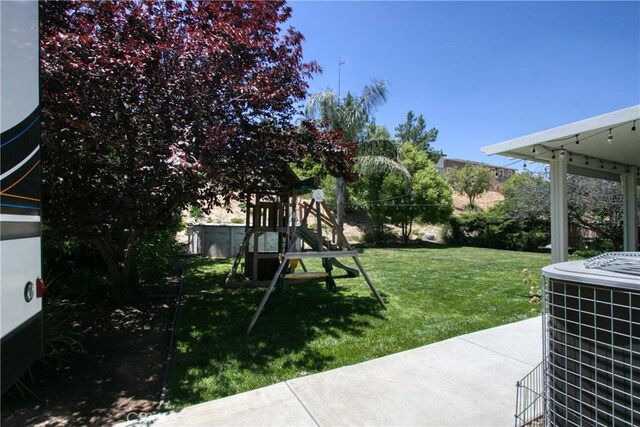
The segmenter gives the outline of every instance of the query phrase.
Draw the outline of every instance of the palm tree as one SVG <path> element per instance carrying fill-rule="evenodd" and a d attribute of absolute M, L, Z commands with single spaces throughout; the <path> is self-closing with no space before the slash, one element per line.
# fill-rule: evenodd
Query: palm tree
<path fill-rule="evenodd" d="M 400 176 L 404 182 L 404 191 L 405 197 L 411 195 L 412 175 L 402 162 L 398 144 L 381 135 L 374 139 L 368 139 L 358 144 L 356 155 L 356 169 L 361 175 L 362 186 L 360 186 L 360 196 L 364 196 L 366 201 L 363 206 L 371 218 L 374 242 L 384 242 L 384 226 L 386 222 L 388 209 L 386 209 L 381 198 L 385 177 L 392 173 Z"/>
<path fill-rule="evenodd" d="M 356 170 L 363 175 L 375 173 L 380 173 L 384 174 L 393 172 L 400 173 L 409 185 L 411 181 L 411 174 L 402 163 L 398 144 L 388 139 L 375 138 L 362 141 L 358 145 L 356 153 Z"/>
<path fill-rule="evenodd" d="M 342 101 L 333 91 L 326 91 L 314 94 L 310 97 L 306 109 L 307 118 L 325 122 L 333 129 L 342 131 L 348 140 L 361 142 L 364 130 L 374 109 L 386 101 L 388 95 L 387 84 L 382 80 L 375 80 L 369 85 L 365 85 L 360 96 L 354 96 L 349 92 Z M 342 230 L 344 222 L 344 202 L 346 183 L 344 177 L 336 177 L 336 197 L 337 207 L 336 216 L 337 226 Z"/>

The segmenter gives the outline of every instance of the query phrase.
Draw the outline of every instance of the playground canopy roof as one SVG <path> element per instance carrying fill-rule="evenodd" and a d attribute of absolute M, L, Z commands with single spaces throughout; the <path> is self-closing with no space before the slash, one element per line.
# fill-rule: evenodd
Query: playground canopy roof
<path fill-rule="evenodd" d="M 307 178 L 301 180 L 288 164 L 283 162 L 273 168 L 278 173 L 269 173 L 261 176 L 261 180 L 256 183 L 252 186 L 248 186 L 244 189 L 247 194 L 268 195 L 285 195 L 294 192 L 301 194 L 307 193 L 320 186 L 319 178 L 315 177 Z"/>
<path fill-rule="evenodd" d="M 625 173 L 628 167 L 640 167 L 640 130 L 632 130 L 640 124 L 640 104 L 631 107 L 524 136 L 481 148 L 485 154 L 491 155 L 495 154 L 537 162 L 550 163 L 554 156 L 561 156 L 562 152 L 569 159 L 568 172 L 570 173 L 618 181 L 620 173 Z"/>

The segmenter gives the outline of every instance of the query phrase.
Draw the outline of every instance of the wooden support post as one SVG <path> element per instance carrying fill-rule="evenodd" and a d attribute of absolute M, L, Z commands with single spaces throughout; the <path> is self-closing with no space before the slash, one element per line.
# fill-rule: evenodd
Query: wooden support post
<path fill-rule="evenodd" d="M 298 212 L 297 203 L 297 195 L 294 193 L 290 201 L 290 205 L 288 206 L 288 210 L 289 214 L 288 219 L 289 225 L 287 239 L 287 251 L 291 250 L 294 243 L 296 230 L 297 230 L 297 218 Z"/>
<path fill-rule="evenodd" d="M 251 320 L 248 328 L 246 334 L 249 335 L 268 299 L 286 264 L 288 264 L 288 260 L 284 259 L 280 264 L 280 265 L 272 279 L 258 307 L 254 315 Z"/>
<path fill-rule="evenodd" d="M 252 282 L 255 284 L 258 280 L 258 263 L 259 243 L 259 233 L 254 231 L 253 236 L 253 248 L 252 271 Z M 253 225 L 255 231 L 260 226 L 260 205 L 257 194 L 255 203 L 253 207 Z"/>
<path fill-rule="evenodd" d="M 320 213 L 320 202 L 316 202 L 317 216 L 316 215 L 317 233 L 317 238 L 318 250 L 322 250 L 323 245 L 322 238 L 322 219 Z"/>
<path fill-rule="evenodd" d="M 331 221 L 332 225 L 338 234 L 339 245 L 342 247 L 343 244 L 348 250 L 352 250 L 352 248 L 345 236 L 343 232 L 337 225 L 337 223 L 335 219 L 326 205 L 325 202 L 322 202 L 323 206 L 325 209 Z"/>
<path fill-rule="evenodd" d="M 311 211 L 311 206 L 306 203 L 304 203 L 302 204 L 303 208 L 303 213 L 301 223 L 302 225 L 306 225 L 307 223 L 308 217 Z"/>
<path fill-rule="evenodd" d="M 386 309 L 386 306 L 384 302 L 379 294 L 377 290 L 371 281 L 363 266 L 359 260 L 358 256 L 356 254 L 352 257 L 362 274 L 365 279 L 371 290 L 382 307 L 384 309 Z"/>
<path fill-rule="evenodd" d="M 251 205 L 251 200 L 250 196 L 247 196 L 246 203 L 245 222 L 245 227 L 250 227 L 250 223 L 251 217 L 250 219 Z"/>
<path fill-rule="evenodd" d="M 277 218 L 276 221 L 276 229 L 279 230 L 277 234 L 278 246 L 278 253 L 282 253 L 286 252 L 287 241 L 289 232 L 288 225 L 286 220 L 287 216 L 287 204 L 283 201 L 284 197 L 279 195 L 277 204 L 275 208 Z"/>
<path fill-rule="evenodd" d="M 252 208 L 251 197 L 252 196 L 248 195 L 246 201 L 245 224 L 245 233 L 248 233 L 252 228 L 252 222 L 251 224 L 252 216 Z M 251 245 L 252 241 L 250 236 L 247 240 L 244 250 L 244 271 L 245 277 L 247 271 L 249 267 L 247 264 Z"/>

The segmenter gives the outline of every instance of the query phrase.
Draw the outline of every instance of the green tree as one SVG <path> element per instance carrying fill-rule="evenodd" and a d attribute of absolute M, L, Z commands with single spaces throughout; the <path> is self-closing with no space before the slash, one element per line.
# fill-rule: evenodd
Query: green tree
<path fill-rule="evenodd" d="M 172 224 L 175 212 L 200 199 L 214 205 L 249 184 L 261 183 L 280 163 L 294 160 L 302 150 L 293 143 L 291 124 L 308 89 L 307 79 L 318 70 L 317 64 L 303 62 L 301 34 L 292 28 L 284 28 L 292 9 L 283 2 L 148 2 L 139 0 L 112 2 L 41 2 L 40 7 L 40 77 L 42 103 L 43 199 L 47 226 L 59 238 L 89 242 L 99 251 L 105 263 L 110 284 L 111 301 L 124 302 L 134 281 L 136 253 L 147 236 Z"/>
<path fill-rule="evenodd" d="M 433 161 L 437 162 L 442 155 L 442 151 L 437 151 L 433 149 L 432 144 L 436 139 L 438 135 L 438 129 L 434 128 L 427 130 L 426 122 L 422 114 L 416 117 L 412 111 L 409 111 L 405 122 L 397 126 L 395 130 L 395 137 L 401 141 L 410 143 L 417 148 L 426 152 Z"/>
<path fill-rule="evenodd" d="M 549 198 L 549 182 L 541 176 L 530 171 L 525 171 L 515 175 L 505 182 L 502 191 L 504 197 L 503 206 L 505 212 L 512 218 L 517 220 L 522 223 L 526 223 L 530 224 L 534 227 L 542 225 L 548 227 L 550 215 Z"/>
<path fill-rule="evenodd" d="M 326 91 L 314 94 L 309 98 L 306 108 L 306 118 L 315 119 L 327 125 L 330 129 L 341 131 L 346 139 L 352 141 L 364 141 L 364 132 L 370 120 L 371 113 L 380 105 L 386 101 L 388 94 L 386 82 L 379 80 L 374 80 L 371 84 L 364 87 L 361 94 L 356 96 L 348 93 L 342 101 L 333 91 Z M 336 219 L 338 227 L 342 229 L 344 222 L 344 210 L 346 190 L 346 176 L 336 176 Z"/>
<path fill-rule="evenodd" d="M 355 168 L 358 173 L 362 175 L 376 175 L 385 176 L 389 173 L 396 172 L 408 182 L 411 180 L 411 175 L 402 162 L 398 145 L 388 139 L 388 131 L 384 127 L 372 125 L 374 127 L 369 127 L 367 131 L 372 138 L 359 143 L 356 152 L 356 161 Z"/>
<path fill-rule="evenodd" d="M 356 169 L 360 175 L 359 179 L 350 186 L 355 196 L 356 202 L 366 210 L 372 220 L 374 241 L 382 242 L 384 232 L 385 216 L 383 184 L 386 178 L 390 175 L 396 177 L 409 192 L 411 175 L 401 162 L 398 146 L 390 140 L 380 139 L 382 140 L 371 140 L 360 143 L 356 153 Z M 372 126 L 373 135 L 385 136 L 386 129 L 380 127 L 376 131 Z"/>
<path fill-rule="evenodd" d="M 595 243 L 602 250 L 622 250 L 623 246 L 624 227 L 623 196 L 623 190 L 620 182 L 606 180 L 575 175 L 568 175 L 568 205 L 569 221 L 581 227 L 596 233 L 599 238 Z M 636 208 L 640 210 L 640 198 Z"/>
<path fill-rule="evenodd" d="M 452 192 L 446 181 L 439 173 L 435 165 L 429 158 L 425 152 L 409 143 L 405 143 L 400 146 L 400 160 L 411 176 L 410 182 L 395 174 L 388 174 L 382 182 L 382 197 L 388 200 L 385 206 L 384 213 L 393 222 L 401 226 L 403 242 L 407 242 L 412 230 L 413 223 L 417 218 L 426 223 L 441 223 L 446 221 L 453 211 Z"/>
<path fill-rule="evenodd" d="M 468 195 L 469 201 L 469 207 L 474 207 L 475 198 L 481 194 L 489 190 L 492 173 L 491 169 L 482 165 L 472 165 L 468 164 L 461 168 L 453 168 L 447 177 L 453 189 L 460 193 Z"/>
<path fill-rule="evenodd" d="M 385 126 L 377 125 L 374 120 L 371 120 L 366 126 L 363 131 L 362 140 L 365 141 L 390 141 L 391 137 L 389 131 Z"/>
<path fill-rule="evenodd" d="M 623 240 L 623 215 L 622 204 L 623 194 L 621 184 L 617 182 L 570 174 L 567 178 L 568 194 L 568 218 L 571 223 L 595 233 L 598 237 L 597 245 L 604 250 L 621 250 Z M 516 175 L 506 182 L 503 188 L 505 199 L 502 204 L 505 211 L 509 217 L 517 220 L 530 229 L 534 229 L 548 233 L 550 228 L 550 186 L 548 178 L 544 174 L 534 174 L 530 172 L 524 172 Z"/>

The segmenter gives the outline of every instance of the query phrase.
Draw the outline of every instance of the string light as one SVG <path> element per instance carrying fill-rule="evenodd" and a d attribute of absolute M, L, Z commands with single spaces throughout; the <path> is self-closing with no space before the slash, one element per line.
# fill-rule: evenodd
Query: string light
<path fill-rule="evenodd" d="M 573 162 L 573 153 L 565 149 L 563 145 L 555 149 L 551 149 L 543 145 L 543 155 L 551 151 L 551 159 L 557 159 L 555 151 L 559 151 L 560 156 L 563 160 L 568 153 L 569 156 L 568 162 Z M 577 133 L 573 137 L 569 136 L 548 141 L 549 142 L 560 142 L 570 140 L 570 138 L 575 138 L 574 144 L 579 146 L 581 142 L 580 137 L 581 134 Z M 613 129 L 628 124 L 628 122 L 607 129 L 608 133 L 607 142 L 612 145 L 613 141 Z M 523 169 L 527 171 L 527 159 L 519 159 L 505 165 L 504 167 L 509 167 L 516 164 L 520 161 L 523 161 Z M 533 161 L 535 161 L 539 152 L 537 149 L 538 144 L 534 144 L 530 150 L 534 154 Z M 592 135 L 587 135 L 585 139 L 590 140 L 605 132 L 604 130 Z M 577 153 L 578 157 L 584 157 L 586 166 L 590 165 L 590 160 L 588 156 Z M 632 120 L 632 124 L 631 131 L 636 132 L 636 120 Z M 497 168 L 493 168 L 495 177 L 498 178 L 499 176 Z M 613 170 L 617 170 L 617 163 L 613 162 L 611 166 Z M 629 171 L 629 166 L 622 164 L 621 167 L 626 168 L 627 174 Z M 601 159 L 601 168 L 604 168 L 604 163 Z M 597 161 L 600 159 L 593 159 Z"/>

